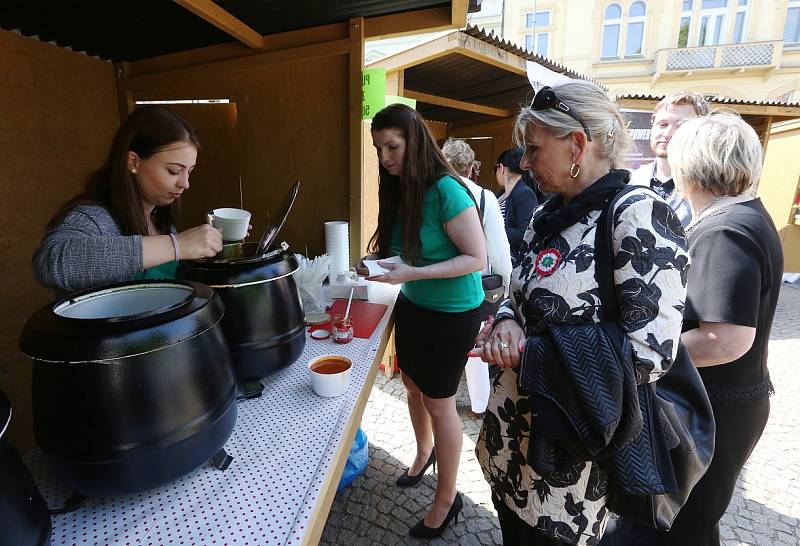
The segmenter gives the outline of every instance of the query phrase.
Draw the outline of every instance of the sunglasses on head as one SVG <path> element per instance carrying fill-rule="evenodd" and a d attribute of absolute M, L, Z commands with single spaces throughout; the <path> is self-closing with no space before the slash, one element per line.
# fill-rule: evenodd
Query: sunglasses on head
<path fill-rule="evenodd" d="M 591 141 L 592 139 L 587 126 L 583 120 L 576 114 L 572 112 L 571 108 L 565 103 L 559 99 L 550 86 L 544 86 L 536 93 L 531 104 L 531 108 L 535 111 L 539 111 L 547 109 L 554 109 L 562 112 L 568 115 L 580 123 L 584 131 L 587 136 L 587 140 Z"/>

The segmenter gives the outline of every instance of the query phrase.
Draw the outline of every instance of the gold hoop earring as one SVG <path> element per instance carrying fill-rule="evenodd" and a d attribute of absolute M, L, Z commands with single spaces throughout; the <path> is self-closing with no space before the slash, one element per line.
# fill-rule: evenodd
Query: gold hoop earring
<path fill-rule="evenodd" d="M 581 171 L 580 165 L 573 162 L 569 170 L 569 176 L 572 178 L 576 178 L 580 173 L 580 169 Z"/>

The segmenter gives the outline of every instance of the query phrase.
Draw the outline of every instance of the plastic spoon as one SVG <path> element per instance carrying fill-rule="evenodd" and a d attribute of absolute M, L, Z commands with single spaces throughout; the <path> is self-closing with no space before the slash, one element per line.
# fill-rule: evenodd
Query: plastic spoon
<path fill-rule="evenodd" d="M 354 292 L 354 287 L 351 289 L 346 310 L 344 317 L 345 322 L 346 321 L 348 317 Z"/>

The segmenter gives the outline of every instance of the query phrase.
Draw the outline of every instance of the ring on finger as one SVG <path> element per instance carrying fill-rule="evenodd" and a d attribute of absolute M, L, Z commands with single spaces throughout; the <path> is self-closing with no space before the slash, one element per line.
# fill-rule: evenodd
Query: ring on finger
<path fill-rule="evenodd" d="M 499 342 L 498 340 L 497 346 L 499 350 L 508 350 L 509 346 L 505 341 L 500 340 Z"/>

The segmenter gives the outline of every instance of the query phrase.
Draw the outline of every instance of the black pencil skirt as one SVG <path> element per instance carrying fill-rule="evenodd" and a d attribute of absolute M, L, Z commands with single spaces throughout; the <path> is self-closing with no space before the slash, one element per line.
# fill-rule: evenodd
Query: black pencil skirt
<path fill-rule="evenodd" d="M 474 343 L 482 318 L 480 307 L 464 312 L 450 313 L 431 310 L 417 306 L 401 293 L 396 304 L 395 327 L 395 342 L 399 367 L 403 373 L 415 383 L 424 395 L 433 398 L 446 398 L 455 395 L 467 360 L 467 353 L 474 347 Z"/>

